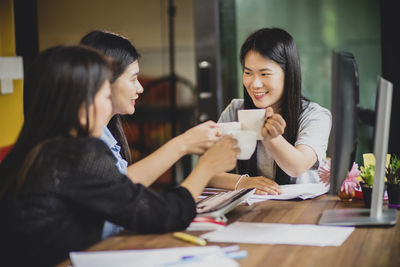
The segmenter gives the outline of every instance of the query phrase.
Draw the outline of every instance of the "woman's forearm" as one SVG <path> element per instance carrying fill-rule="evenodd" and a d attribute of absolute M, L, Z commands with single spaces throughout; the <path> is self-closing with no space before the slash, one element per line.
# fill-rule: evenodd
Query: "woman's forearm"
<path fill-rule="evenodd" d="M 146 186 L 150 185 L 182 157 L 187 154 L 202 154 L 215 144 L 220 138 L 218 135 L 218 129 L 215 122 L 211 121 L 207 121 L 188 130 L 184 133 L 172 139 L 160 148 L 145 158 L 128 167 L 127 171 L 127 175 L 131 178 L 133 182 L 140 183 Z"/>
<path fill-rule="evenodd" d="M 222 188 L 232 190 L 236 189 L 235 188 L 235 186 L 240 176 L 241 175 L 229 173 L 220 173 L 216 175 L 209 181 L 208 186 L 218 188 Z"/>
<path fill-rule="evenodd" d="M 214 173 L 208 168 L 205 168 L 199 165 L 197 165 L 193 170 L 189 176 L 181 183 L 181 186 L 184 187 L 189 190 L 195 200 L 201 194 L 203 190 L 207 185 L 209 181 L 212 177 Z"/>
<path fill-rule="evenodd" d="M 314 165 L 317 159 L 315 152 L 309 147 L 305 145 L 300 145 L 296 147 L 292 145 L 285 139 L 281 136 L 272 139 L 267 141 L 263 141 L 263 144 L 266 148 L 271 154 L 277 164 L 284 172 L 293 177 L 297 177 L 306 171 Z"/>
<path fill-rule="evenodd" d="M 140 183 L 145 186 L 149 186 L 182 157 L 186 154 L 186 149 L 183 145 L 178 138 L 173 138 L 154 152 L 141 160 L 127 167 L 127 175 L 132 181 L 136 183 Z"/>
<path fill-rule="evenodd" d="M 225 137 L 219 142 L 207 151 L 199 160 L 196 166 L 190 175 L 182 182 L 181 186 L 187 188 L 191 193 L 195 200 L 199 194 L 200 195 L 211 179 L 217 174 L 223 173 L 229 170 L 233 169 L 237 162 L 236 158 L 240 150 L 234 146 L 238 143 L 231 137 Z"/>

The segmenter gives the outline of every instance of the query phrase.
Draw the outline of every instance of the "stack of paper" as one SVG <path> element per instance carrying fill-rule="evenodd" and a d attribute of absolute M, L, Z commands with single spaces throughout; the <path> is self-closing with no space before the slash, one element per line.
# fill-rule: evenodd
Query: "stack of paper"
<path fill-rule="evenodd" d="M 239 266 L 237 262 L 228 256 L 220 246 L 206 246 L 204 247 L 187 247 L 160 249 L 135 250 L 113 251 L 85 252 L 70 252 L 70 258 L 74 267 L 111 267 L 122 267 L 141 266 L 145 267 L 174 266 L 214 266 L 235 267 Z"/>
<path fill-rule="evenodd" d="M 298 245 L 321 246 L 340 246 L 350 235 L 354 231 L 354 227 L 341 227 L 329 226 L 307 225 L 278 224 L 262 223 L 256 223 L 236 222 L 229 225 L 223 229 L 207 233 L 201 236 L 209 241 L 214 242 L 252 243 L 259 244 L 287 244 Z"/>
<path fill-rule="evenodd" d="M 328 186 L 322 183 L 308 183 L 304 184 L 295 184 L 281 185 L 280 188 L 282 189 L 283 193 L 279 195 L 256 195 L 254 194 L 246 201 L 250 204 L 257 202 L 268 200 L 286 200 L 299 198 L 305 200 L 303 199 L 308 199 L 316 197 L 326 193 L 329 191 L 329 184 Z"/>
<path fill-rule="evenodd" d="M 213 217 L 197 216 L 190 224 L 186 230 L 189 231 L 208 231 L 215 230 L 223 228 L 227 225 L 227 219 L 225 216 L 221 216 L 216 218 Z"/>

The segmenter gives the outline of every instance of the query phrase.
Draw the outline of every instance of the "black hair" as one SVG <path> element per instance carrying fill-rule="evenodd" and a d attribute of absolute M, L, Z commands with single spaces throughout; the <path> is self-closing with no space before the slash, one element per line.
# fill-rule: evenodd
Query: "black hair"
<path fill-rule="evenodd" d="M 240 60 L 243 70 L 245 65 L 245 58 L 249 51 L 253 51 L 258 53 L 264 57 L 275 62 L 280 65 L 285 75 L 284 84 L 284 92 L 282 97 L 281 116 L 286 120 L 286 128 L 283 137 L 290 143 L 294 145 L 297 136 L 299 117 L 302 110 L 301 104 L 302 99 L 307 100 L 302 96 L 301 81 L 301 74 L 300 61 L 295 41 L 291 35 L 283 29 L 277 28 L 262 28 L 249 35 L 242 45 L 240 52 Z M 252 176 L 257 176 L 257 154 L 256 151 L 248 161 L 242 161 L 238 163 L 238 169 L 240 173 L 247 173 Z M 275 180 L 280 184 L 286 184 L 290 183 L 290 177 L 276 164 L 276 174 Z M 252 109 L 256 108 L 245 87 L 243 85 L 244 97 L 244 109 Z"/>
<path fill-rule="evenodd" d="M 111 79 L 112 69 L 111 62 L 94 49 L 81 46 L 56 46 L 43 51 L 33 63 L 24 78 L 24 91 L 30 92 L 30 101 L 26 108 L 23 126 L 18 138 L 13 148 L 0 165 L 0 199 L 5 193 L 15 192 L 24 182 L 28 172 L 39 153 L 43 144 L 49 140 L 60 138 L 71 138 L 71 131 L 77 137 L 90 135 L 88 109 L 94 100 L 95 96 L 105 81 Z M 81 125 L 79 113 L 82 107 L 86 107 L 86 125 Z"/>
<path fill-rule="evenodd" d="M 112 58 L 117 66 L 112 79 L 111 82 L 114 82 L 125 70 L 129 65 L 139 59 L 140 55 L 137 50 L 127 38 L 115 33 L 97 30 L 94 30 L 85 35 L 81 40 L 80 43 L 94 48 L 101 52 L 105 55 Z M 116 114 L 111 119 L 107 126 L 121 147 L 121 156 L 130 164 L 132 163 L 131 152 L 125 135 L 123 129 L 120 115 Z"/>

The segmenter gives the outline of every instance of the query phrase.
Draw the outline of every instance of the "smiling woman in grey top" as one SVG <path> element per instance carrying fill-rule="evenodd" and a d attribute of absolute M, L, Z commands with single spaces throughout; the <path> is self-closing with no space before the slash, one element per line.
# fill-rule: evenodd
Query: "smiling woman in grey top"
<path fill-rule="evenodd" d="M 236 173 L 225 173 L 219 174 L 210 181 L 209 186 L 220 187 L 229 189 L 256 188 L 256 194 L 278 194 L 283 193 L 279 185 L 294 183 L 315 183 L 320 181 L 317 171 L 320 164 L 325 159 L 331 127 L 331 114 L 328 110 L 302 96 L 300 61 L 294 39 L 289 33 L 282 29 L 276 28 L 264 28 L 256 31 L 249 36 L 242 45 L 240 52 L 240 57 L 243 73 L 243 99 L 234 99 L 221 115 L 219 122 L 238 121 L 237 112 L 241 109 L 266 109 L 265 121 L 262 130 L 263 140 L 258 141 L 256 151 L 249 160 L 238 161 L 236 168 Z"/>

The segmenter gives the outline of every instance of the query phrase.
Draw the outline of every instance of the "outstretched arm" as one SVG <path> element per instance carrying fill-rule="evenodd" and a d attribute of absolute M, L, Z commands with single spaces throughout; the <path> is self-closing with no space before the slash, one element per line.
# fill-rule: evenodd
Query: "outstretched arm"
<path fill-rule="evenodd" d="M 184 133 L 172 139 L 147 157 L 133 164 L 127 168 L 127 176 L 134 182 L 143 184 L 145 187 L 150 185 L 183 156 L 189 154 L 201 154 L 216 143 L 219 139 L 216 123 L 211 121 L 206 122 L 198 125 L 188 130 Z"/>
<path fill-rule="evenodd" d="M 286 123 L 282 116 L 273 112 L 273 109 L 269 107 L 266 111 L 266 121 L 262 133 L 264 139 L 262 143 L 266 149 L 270 152 L 275 161 L 282 170 L 290 176 L 297 177 L 312 167 L 318 159 L 313 149 L 306 145 L 300 145 L 294 146 L 287 141 L 282 135 L 286 126 Z"/>
<path fill-rule="evenodd" d="M 196 166 L 190 175 L 182 182 L 181 186 L 187 188 L 192 194 L 193 198 L 197 198 L 202 192 L 204 188 L 214 176 L 220 173 L 231 170 L 235 167 L 237 161 L 236 157 L 240 151 L 238 148 L 235 148 L 237 141 L 230 136 L 226 136 L 201 156 Z"/>
<path fill-rule="evenodd" d="M 68 175 L 66 179 L 60 179 L 58 194 L 72 207 L 92 213 L 112 222 L 140 233 L 160 233 L 185 229 L 196 215 L 195 200 L 202 192 L 206 184 L 215 174 L 232 169 L 236 163 L 236 157 L 240 150 L 235 147 L 237 141 L 228 135 L 218 142 L 204 153 L 193 171 L 180 186 L 160 192 L 155 192 L 139 184 L 134 183 L 115 168 L 114 157 L 105 143 L 97 139 L 93 139 L 86 147 L 79 146 L 72 163 L 63 165 L 67 171 L 62 171 L 63 175 Z"/>

